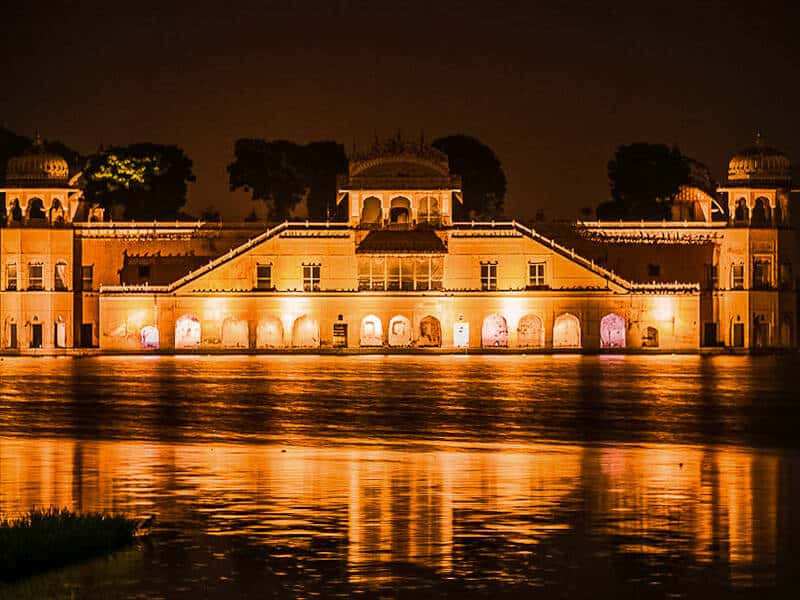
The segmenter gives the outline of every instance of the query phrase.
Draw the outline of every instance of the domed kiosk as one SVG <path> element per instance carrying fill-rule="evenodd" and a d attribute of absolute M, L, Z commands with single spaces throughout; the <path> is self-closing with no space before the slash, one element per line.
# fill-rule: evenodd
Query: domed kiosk
<path fill-rule="evenodd" d="M 38 226 L 55 225 L 71 222 L 79 206 L 81 193 L 76 184 L 78 173 L 70 178 L 69 165 L 63 157 L 55 153 L 47 151 L 41 138 L 37 133 L 34 144 L 21 155 L 11 158 L 6 165 L 5 181 L 0 189 L 0 218 L 7 226 L 20 225 Z"/>
<path fill-rule="evenodd" d="M 728 210 L 729 224 L 736 226 L 758 227 L 780 227 L 789 225 L 789 192 L 791 185 L 791 162 L 783 152 L 766 144 L 760 134 L 756 138 L 755 144 L 733 155 L 729 161 L 727 181 L 719 190 L 728 194 Z"/>

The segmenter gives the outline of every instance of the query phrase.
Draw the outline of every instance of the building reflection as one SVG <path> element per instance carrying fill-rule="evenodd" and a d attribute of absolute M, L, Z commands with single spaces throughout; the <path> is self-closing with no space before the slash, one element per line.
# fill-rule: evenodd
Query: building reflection
<path fill-rule="evenodd" d="M 157 513 L 161 524 L 216 535 L 245 535 L 259 543 L 308 551 L 315 539 L 328 538 L 342 549 L 351 581 L 370 584 L 386 577 L 385 564 L 415 563 L 444 574 L 460 572 L 460 558 L 474 542 L 493 544 L 499 540 L 525 549 L 579 527 L 591 538 L 612 541 L 613 552 L 654 555 L 685 551 L 697 562 L 729 566 L 733 581 L 747 583 L 753 571 L 775 568 L 780 515 L 789 513 L 777 503 L 793 501 L 791 494 L 779 494 L 781 455 L 733 448 L 662 445 L 608 447 L 552 444 L 490 446 L 467 450 L 442 445 L 414 447 L 324 446 L 227 445 L 0 438 L 0 513 L 10 517 L 37 505 L 69 506 L 83 511 L 106 510 L 145 515 Z"/>

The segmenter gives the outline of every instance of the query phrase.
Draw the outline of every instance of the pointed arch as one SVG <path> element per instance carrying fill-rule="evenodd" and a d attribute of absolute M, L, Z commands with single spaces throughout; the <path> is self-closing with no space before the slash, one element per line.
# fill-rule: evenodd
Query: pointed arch
<path fill-rule="evenodd" d="M 360 345 L 364 347 L 379 347 L 383 345 L 383 334 L 382 323 L 379 317 L 371 314 L 364 317 L 361 322 L 360 333 Z"/>
<path fill-rule="evenodd" d="M 508 347 L 508 330 L 506 318 L 501 315 L 495 313 L 486 317 L 483 322 L 481 331 L 482 347 Z"/>
<path fill-rule="evenodd" d="M 362 204 L 361 219 L 361 224 L 381 224 L 383 219 L 381 200 L 373 195 L 364 199 Z"/>
<path fill-rule="evenodd" d="M 307 315 L 302 315 L 295 320 L 292 330 L 292 347 L 299 348 L 317 348 L 320 344 L 320 331 L 318 321 Z"/>
<path fill-rule="evenodd" d="M 249 348 L 249 327 L 246 320 L 229 317 L 222 322 L 221 337 L 221 345 L 225 348 Z"/>
<path fill-rule="evenodd" d="M 574 315 L 569 313 L 565 313 L 556 318 L 553 327 L 553 348 L 581 348 L 581 333 L 580 320 Z"/>
<path fill-rule="evenodd" d="M 388 333 L 388 345 L 394 347 L 403 347 L 410 346 L 412 341 L 412 333 L 410 320 L 406 317 L 401 315 L 395 315 L 390 321 Z"/>
<path fill-rule="evenodd" d="M 437 318 L 429 314 L 420 321 L 420 328 L 419 337 L 417 343 L 419 347 L 441 347 L 441 323 Z"/>
<path fill-rule="evenodd" d="M 257 348 L 279 348 L 284 346 L 284 334 L 282 322 L 276 317 L 265 317 L 258 322 L 256 332 L 256 344 Z"/>
<path fill-rule="evenodd" d="M 146 325 L 140 331 L 140 347 L 143 349 L 159 349 L 160 345 L 160 340 L 159 331 L 157 327 L 153 325 Z"/>
<path fill-rule="evenodd" d="M 199 347 L 201 340 L 201 327 L 200 320 L 192 314 L 184 314 L 176 321 L 175 330 L 175 348 L 181 349 L 194 348 Z"/>
<path fill-rule="evenodd" d="M 624 318 L 616 313 L 611 313 L 606 315 L 601 319 L 600 326 L 600 338 L 601 348 L 624 348 L 626 345 L 626 327 Z"/>
<path fill-rule="evenodd" d="M 522 317 L 519 322 L 517 331 L 518 337 L 518 345 L 521 347 L 543 347 L 545 342 L 545 333 L 543 320 L 540 316 L 533 314 L 529 314 Z"/>

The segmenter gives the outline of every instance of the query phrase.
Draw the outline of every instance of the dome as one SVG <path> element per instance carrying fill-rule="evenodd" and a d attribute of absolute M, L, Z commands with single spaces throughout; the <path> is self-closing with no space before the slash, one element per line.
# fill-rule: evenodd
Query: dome
<path fill-rule="evenodd" d="M 7 185 L 20 186 L 27 186 L 34 185 L 50 187 L 66 185 L 69 177 L 69 169 L 67 161 L 62 157 L 54 153 L 47 152 L 44 147 L 41 138 L 37 135 L 34 145 L 22 155 L 10 159 L 7 164 L 5 177 Z"/>
<path fill-rule="evenodd" d="M 735 154 L 729 161 L 728 176 L 728 185 L 762 185 L 770 187 L 777 186 L 781 187 L 788 186 L 791 178 L 791 164 L 787 156 L 778 150 L 765 145 L 759 134 L 755 145 Z"/>

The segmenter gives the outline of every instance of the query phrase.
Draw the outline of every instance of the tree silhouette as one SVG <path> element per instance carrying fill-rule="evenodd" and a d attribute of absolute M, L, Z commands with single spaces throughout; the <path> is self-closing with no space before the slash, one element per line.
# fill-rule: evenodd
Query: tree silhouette
<path fill-rule="evenodd" d="M 241 188 L 251 193 L 252 199 L 265 201 L 269 220 L 275 221 L 288 219 L 293 209 L 306 197 L 310 219 L 324 220 L 336 204 L 336 175 L 345 172 L 347 168 L 347 159 L 342 145 L 331 141 L 322 141 L 301 145 L 285 140 L 268 141 L 261 139 L 244 138 L 236 141 L 234 149 L 234 161 L 227 166 L 231 191 Z"/>
<path fill-rule="evenodd" d="M 671 147 L 661 144 L 636 143 L 618 146 L 613 159 L 608 163 L 608 174 L 612 200 L 598 206 L 597 213 L 599 219 L 634 219 L 657 220 L 669 218 L 673 201 L 681 185 L 691 184 L 691 172 L 689 159 L 682 155 L 677 147 Z"/>
<path fill-rule="evenodd" d="M 463 205 L 454 206 L 455 217 L 459 219 L 472 219 L 487 220 L 502 217 L 507 184 L 506 178 L 501 163 L 492 149 L 475 138 L 463 135 L 452 135 L 436 139 L 431 145 L 448 155 L 450 171 L 462 177 L 462 187 Z"/>
<path fill-rule="evenodd" d="M 196 180 L 192 168 L 192 162 L 178 146 L 147 143 L 140 143 L 127 146 L 112 147 L 89 157 L 83 174 L 84 196 L 90 203 L 97 203 L 106 208 L 123 206 L 126 218 L 136 220 L 178 219 L 182 216 L 181 208 L 186 204 L 187 184 Z"/>

